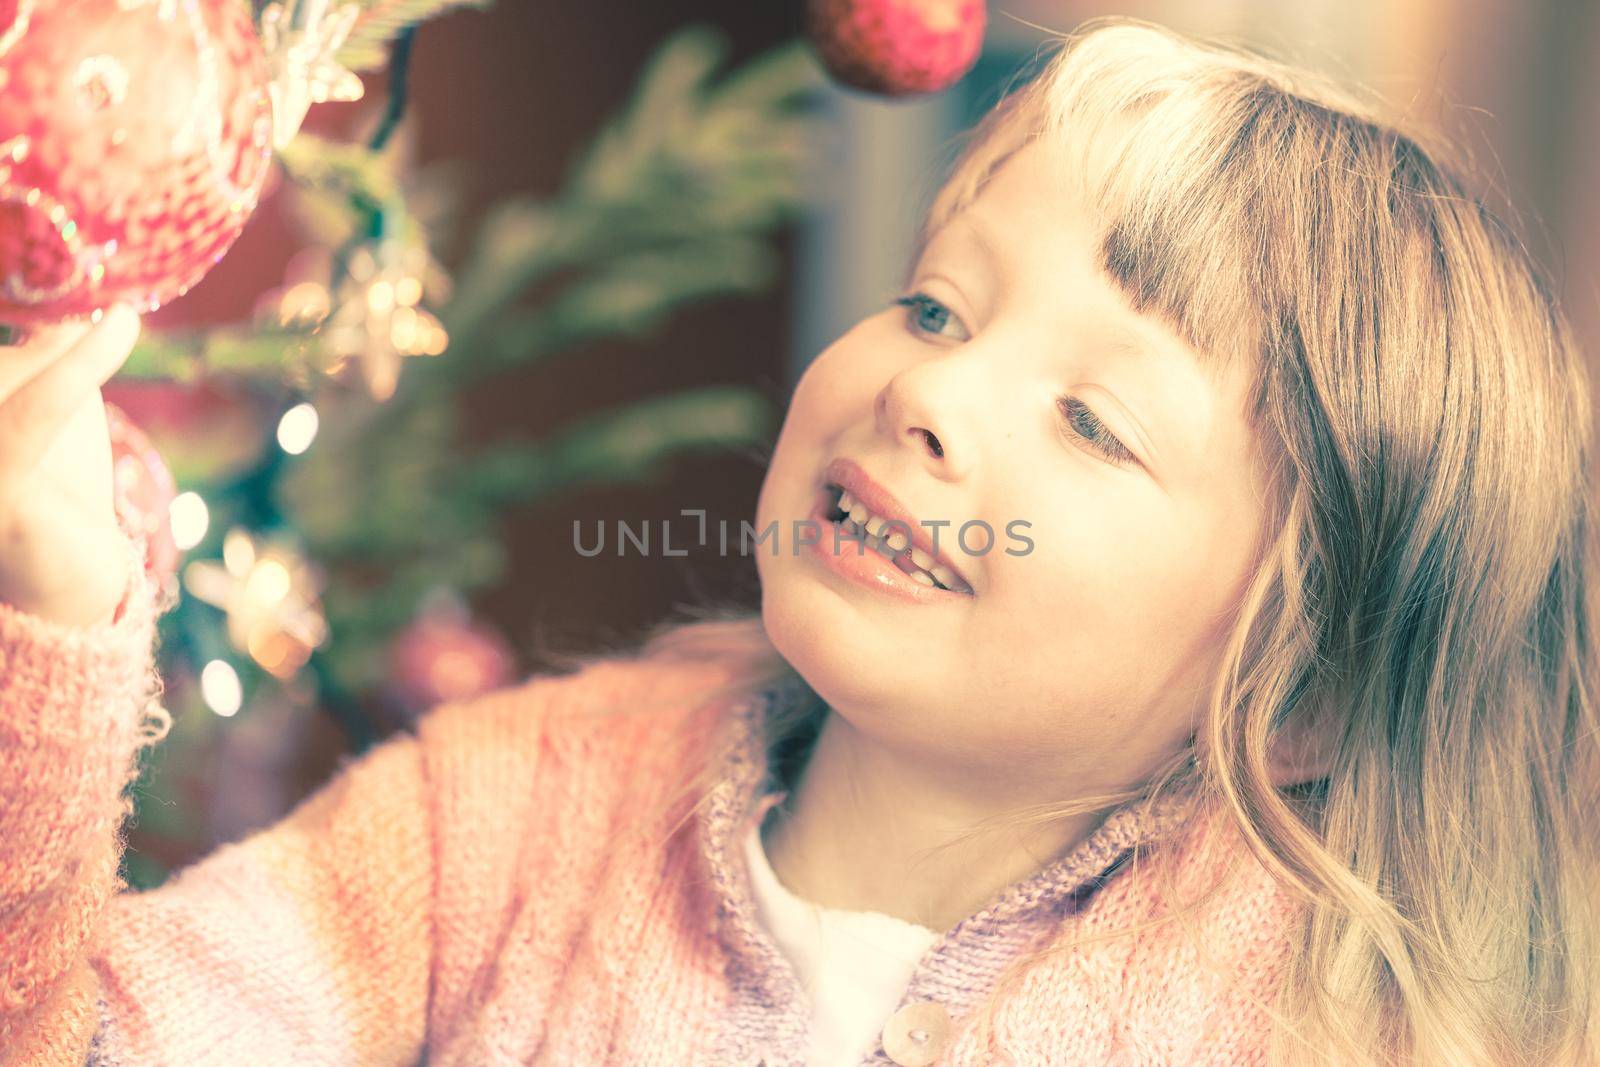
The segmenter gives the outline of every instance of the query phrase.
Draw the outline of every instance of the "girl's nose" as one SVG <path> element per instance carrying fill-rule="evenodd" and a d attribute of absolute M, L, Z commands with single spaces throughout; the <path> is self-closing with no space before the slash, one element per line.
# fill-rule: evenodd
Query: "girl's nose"
<path fill-rule="evenodd" d="M 958 480 L 966 475 L 973 449 L 969 434 L 962 429 L 949 401 L 933 394 L 938 387 L 924 372 L 932 369 L 927 364 L 893 376 L 875 397 L 875 416 L 879 431 L 899 445 L 913 449 L 930 471 L 942 479 Z"/>

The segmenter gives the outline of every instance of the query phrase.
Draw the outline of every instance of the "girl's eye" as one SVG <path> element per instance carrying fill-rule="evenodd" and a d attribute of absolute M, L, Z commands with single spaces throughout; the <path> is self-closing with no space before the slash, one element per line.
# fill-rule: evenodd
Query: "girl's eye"
<path fill-rule="evenodd" d="M 1084 438 L 1093 449 L 1112 462 L 1119 465 L 1137 462 L 1137 458 L 1105 426 L 1092 410 L 1075 397 L 1061 397 L 1058 404 L 1068 424 L 1076 435 Z"/>
<path fill-rule="evenodd" d="M 913 330 L 939 335 L 944 328 L 952 322 L 959 323 L 948 308 L 935 299 L 922 292 L 918 292 L 895 299 L 894 303 L 907 309 L 907 321 Z M 955 338 L 961 340 L 969 340 L 970 336 Z"/>

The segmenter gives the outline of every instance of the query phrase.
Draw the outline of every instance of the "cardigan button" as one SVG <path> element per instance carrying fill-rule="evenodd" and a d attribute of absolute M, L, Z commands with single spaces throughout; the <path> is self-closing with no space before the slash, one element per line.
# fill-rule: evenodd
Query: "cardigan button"
<path fill-rule="evenodd" d="M 903 1006 L 891 1016 L 882 1031 L 882 1042 L 885 1053 L 900 1067 L 927 1067 L 935 1062 L 942 1053 L 950 1033 L 951 1020 L 948 1010 L 941 1004 L 931 1001 L 916 1001 Z"/>

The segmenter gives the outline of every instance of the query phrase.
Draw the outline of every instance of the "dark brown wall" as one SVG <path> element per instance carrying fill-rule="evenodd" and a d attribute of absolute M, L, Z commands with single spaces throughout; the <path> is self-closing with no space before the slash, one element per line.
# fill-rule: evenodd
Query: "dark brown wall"
<path fill-rule="evenodd" d="M 553 192 L 572 158 L 625 102 L 647 58 L 668 35 L 690 21 L 708 21 L 729 35 L 731 67 L 795 35 L 798 27 L 795 4 L 742 2 L 554 4 L 504 0 L 488 13 L 453 16 L 419 36 L 415 76 L 426 97 L 419 102 L 419 159 L 467 158 L 481 161 L 476 205 L 514 192 Z M 674 518 L 681 533 L 681 508 L 706 508 L 712 517 L 751 518 L 763 470 L 754 461 L 729 458 L 685 458 L 673 464 L 663 483 L 646 489 L 588 490 L 526 509 L 511 522 L 512 572 L 504 585 L 485 596 L 481 606 L 526 648 L 533 636 L 575 644 L 629 637 L 685 599 L 736 594 L 755 605 L 754 562 L 698 550 L 680 558 L 604 555 L 585 560 L 572 549 L 572 519 L 652 523 Z M 764 299 L 726 299 L 686 308 L 653 340 L 594 343 L 556 364 L 480 391 L 467 401 L 471 421 L 486 438 L 523 430 L 538 432 L 586 411 L 694 385 L 725 383 L 757 384 L 781 405 L 790 330 L 789 276 Z"/>

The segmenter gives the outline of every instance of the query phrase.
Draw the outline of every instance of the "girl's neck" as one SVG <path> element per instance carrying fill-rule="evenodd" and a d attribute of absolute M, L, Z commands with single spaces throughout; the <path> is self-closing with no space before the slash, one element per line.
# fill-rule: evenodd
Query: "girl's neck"
<path fill-rule="evenodd" d="M 880 912 L 942 932 L 988 903 L 1012 882 L 1031 875 L 1086 838 L 1101 818 L 1090 813 L 1040 827 L 997 830 L 940 849 L 962 832 L 1018 803 L 1014 798 L 1001 802 L 998 784 L 958 776 L 876 743 L 831 710 L 826 714 L 810 756 L 784 803 L 774 808 L 761 829 L 763 844 L 777 878 L 797 896 L 825 907 Z"/>

